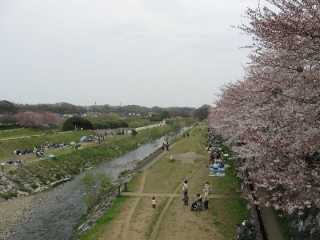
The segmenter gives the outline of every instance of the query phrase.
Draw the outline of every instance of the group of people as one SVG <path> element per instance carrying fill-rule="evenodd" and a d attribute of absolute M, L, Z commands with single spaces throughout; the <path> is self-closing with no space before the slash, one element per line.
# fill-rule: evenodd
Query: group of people
<path fill-rule="evenodd" d="M 203 204 L 204 209 L 208 209 L 209 199 L 209 194 L 211 190 L 211 185 L 210 187 L 209 182 L 206 182 L 204 187 L 203 190 L 203 194 L 202 196 L 199 192 L 196 196 L 192 204 L 191 205 L 191 209 L 189 210 L 193 211 L 199 208 L 200 207 L 201 209 Z M 188 182 L 189 181 L 185 180 L 182 187 L 183 193 L 183 201 L 185 206 L 188 206 L 189 199 L 188 192 Z"/>
<path fill-rule="evenodd" d="M 169 144 L 167 140 L 165 144 L 164 142 L 161 147 L 162 150 L 165 150 L 165 148 L 168 152 L 169 150 Z"/>
<path fill-rule="evenodd" d="M 217 139 L 214 134 L 214 130 L 208 129 L 208 134 L 207 132 L 206 137 L 208 141 L 206 145 L 206 150 L 210 152 L 210 158 L 213 162 L 214 167 L 219 168 L 225 167 L 222 161 L 223 153 L 222 148 L 218 148 L 213 146 L 220 143 L 218 139 Z M 210 187 L 209 182 L 206 182 L 203 189 L 203 194 L 198 193 L 195 198 L 191 205 L 191 209 L 189 210 L 193 211 L 200 208 L 203 209 L 208 209 L 209 207 L 209 196 L 211 189 L 211 185 Z M 185 206 L 189 206 L 188 184 L 188 180 L 184 180 L 182 187 L 183 195 L 183 201 Z M 163 143 L 161 147 L 163 151 L 164 149 L 169 150 L 169 146 L 167 141 L 167 143 Z M 152 207 L 155 208 L 156 206 L 156 201 L 154 196 L 152 199 Z M 219 160 L 220 161 L 215 161 L 215 160 Z"/>
<path fill-rule="evenodd" d="M 211 190 L 211 185 L 210 187 L 209 182 L 206 182 L 204 186 L 203 192 L 204 192 L 202 196 L 199 192 L 196 196 L 192 204 L 191 205 L 191 209 L 189 210 L 193 211 L 197 209 L 199 209 L 203 210 L 203 208 L 206 209 L 208 209 L 209 199 L 209 194 Z M 185 206 L 188 206 L 189 201 L 188 190 L 188 182 L 189 181 L 185 180 L 182 187 L 183 193 L 183 201 Z M 151 202 L 152 208 L 156 209 L 156 201 L 155 197 L 152 197 Z"/>
<path fill-rule="evenodd" d="M 207 140 L 206 149 L 210 155 L 210 160 L 213 162 L 218 159 L 221 159 L 223 156 L 223 149 L 215 146 L 220 145 L 220 142 L 215 135 L 213 130 L 209 128 L 208 131 L 208 132 L 206 135 Z"/>

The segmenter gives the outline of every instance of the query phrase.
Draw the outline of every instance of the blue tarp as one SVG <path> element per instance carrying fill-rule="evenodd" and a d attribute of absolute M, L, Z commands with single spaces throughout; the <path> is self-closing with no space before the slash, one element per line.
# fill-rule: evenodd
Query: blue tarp
<path fill-rule="evenodd" d="M 210 167 L 210 170 L 215 171 L 224 172 L 225 171 L 225 167 L 220 168 L 216 168 Z"/>
<path fill-rule="evenodd" d="M 80 138 L 80 142 L 82 142 L 86 140 L 87 138 L 87 136 L 83 136 Z"/>

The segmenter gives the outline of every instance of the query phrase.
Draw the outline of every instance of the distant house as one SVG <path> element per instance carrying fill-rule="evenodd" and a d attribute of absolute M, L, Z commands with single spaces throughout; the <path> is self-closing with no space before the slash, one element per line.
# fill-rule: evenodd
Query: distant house
<path fill-rule="evenodd" d="M 136 113 L 133 112 L 128 114 L 130 116 L 136 116 L 140 117 L 142 115 L 140 113 Z"/>
<path fill-rule="evenodd" d="M 63 118 L 69 118 L 74 117 L 74 114 L 63 114 L 63 116 L 62 114 Z"/>
<path fill-rule="evenodd" d="M 97 117 L 101 115 L 99 112 L 90 112 L 86 113 L 86 116 Z"/>

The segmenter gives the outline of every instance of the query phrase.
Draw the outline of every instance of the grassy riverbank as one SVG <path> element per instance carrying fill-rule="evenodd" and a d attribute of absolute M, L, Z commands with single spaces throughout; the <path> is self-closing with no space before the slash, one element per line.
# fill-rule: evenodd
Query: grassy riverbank
<path fill-rule="evenodd" d="M 199 126 L 191 131 L 189 137 L 182 138 L 167 152 L 149 168 L 137 174 L 129 184 L 127 196 L 121 196 L 111 208 L 105 212 L 100 221 L 88 232 L 81 238 L 82 240 L 93 239 L 160 239 L 222 239 L 235 239 L 236 234 L 235 225 L 247 217 L 246 203 L 236 191 L 240 184 L 234 174 L 234 168 L 231 159 L 225 159 L 226 163 L 232 167 L 226 171 L 226 177 L 208 177 L 209 156 L 205 149 L 205 134 L 207 130 L 206 126 Z M 190 205 L 195 195 L 202 192 L 203 186 L 207 180 L 212 187 L 211 198 L 209 202 L 209 210 L 196 212 L 190 212 Z M 188 179 L 190 201 L 189 206 L 184 206 L 182 200 L 181 186 L 184 179 Z M 151 209 L 151 196 L 157 196 L 157 209 Z"/>
<path fill-rule="evenodd" d="M 41 158 L 41 160 L 27 163 L 29 164 L 21 165 L 8 171 L 5 175 L 9 178 L 19 186 L 20 186 L 20 190 L 31 192 L 47 186 L 55 182 L 72 177 L 84 169 L 96 166 L 108 160 L 121 155 L 137 148 L 137 147 L 167 134 L 175 129 L 173 125 L 168 124 L 160 127 L 152 128 L 140 131 L 136 136 L 130 135 L 118 135 L 108 138 L 100 143 L 93 143 L 86 145 L 81 149 L 63 148 L 49 150 L 56 156 L 53 158 Z M 86 131 L 77 131 L 73 132 L 67 133 L 63 136 L 64 140 L 85 135 Z M 23 140 L 30 143 L 31 142 L 35 143 L 33 138 L 29 138 L 27 139 L 16 139 L 14 140 L 22 144 Z M 50 141 L 50 137 L 57 139 L 62 136 L 59 134 L 55 134 L 51 136 L 44 136 Z M 37 141 L 44 141 L 43 136 L 37 137 Z M 181 123 L 186 124 L 187 121 L 183 121 L 179 120 L 181 127 Z M 8 194 L 14 196 L 9 190 Z"/>
<path fill-rule="evenodd" d="M 27 183 L 35 189 L 41 185 L 47 185 L 51 183 L 64 178 L 73 176 L 83 169 L 93 167 L 100 164 L 105 161 L 121 155 L 134 149 L 141 145 L 165 135 L 171 130 L 167 125 L 159 128 L 150 129 L 140 132 L 136 136 L 126 135 L 115 136 L 104 141 L 99 144 L 95 144 L 85 148 L 74 150 L 68 149 L 64 152 L 60 152 L 56 157 L 48 159 L 44 159 L 21 166 L 15 170 L 9 170 L 8 176 L 17 183 Z"/>

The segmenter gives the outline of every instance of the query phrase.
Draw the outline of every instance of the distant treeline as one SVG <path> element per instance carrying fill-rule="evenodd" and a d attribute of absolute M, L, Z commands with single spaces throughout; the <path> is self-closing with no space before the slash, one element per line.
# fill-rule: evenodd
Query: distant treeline
<path fill-rule="evenodd" d="M 36 104 L 32 105 L 28 104 L 17 104 L 4 100 L 0 101 L 0 102 L 0 115 L 5 115 L 14 114 L 18 112 L 28 112 L 26 111 L 35 112 L 51 112 L 56 113 L 61 115 L 68 114 L 82 114 L 90 112 L 103 113 L 116 113 L 123 116 L 133 114 L 139 114 L 142 116 L 148 116 L 152 113 L 157 114 L 163 113 L 164 111 L 168 112 L 170 116 L 176 117 L 177 116 L 185 117 L 189 117 L 193 114 L 196 109 L 188 107 L 172 107 L 164 108 L 155 106 L 155 107 L 150 108 L 137 105 L 115 106 L 105 105 L 79 106 L 64 102 L 53 104 Z"/>
<path fill-rule="evenodd" d="M 0 130 L 7 130 L 12 129 L 19 128 L 22 126 L 18 123 L 14 123 L 16 124 L 0 124 Z"/>

